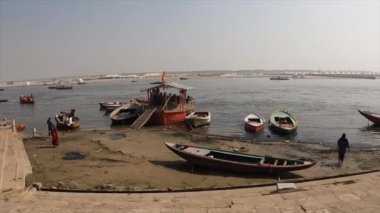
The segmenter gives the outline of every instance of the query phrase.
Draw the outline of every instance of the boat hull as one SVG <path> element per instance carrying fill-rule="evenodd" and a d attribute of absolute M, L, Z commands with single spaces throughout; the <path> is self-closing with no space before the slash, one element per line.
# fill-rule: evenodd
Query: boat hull
<path fill-rule="evenodd" d="M 252 132 L 254 133 L 259 132 L 263 130 L 265 125 L 264 126 L 265 119 L 260 116 L 257 114 L 250 114 L 244 118 L 245 128 L 246 131 Z"/>
<path fill-rule="evenodd" d="M 364 111 L 358 110 L 358 112 L 370 121 L 374 123 L 375 126 L 380 126 L 380 114 L 376 113 L 373 113 L 368 111 Z"/>
<path fill-rule="evenodd" d="M 261 132 L 264 128 L 264 124 L 256 125 L 252 125 L 248 123 L 245 123 L 245 127 L 246 131 L 252 132 L 254 133 Z"/>
<path fill-rule="evenodd" d="M 186 121 L 194 128 L 196 128 L 204 126 L 210 125 L 211 121 L 211 114 L 208 112 L 194 112 L 186 116 Z"/>
<path fill-rule="evenodd" d="M 278 134 L 284 135 L 285 134 L 291 134 L 296 132 L 297 131 L 298 123 L 296 119 L 289 113 L 283 110 L 279 110 L 274 112 L 270 115 L 270 129 L 274 132 Z"/>
<path fill-rule="evenodd" d="M 161 110 L 153 113 L 152 117 L 149 119 L 148 124 L 151 125 L 166 125 L 184 122 L 186 118 L 186 113 L 183 111 L 169 111 Z"/>
<path fill-rule="evenodd" d="M 305 169 L 315 165 L 315 162 L 309 162 L 306 164 L 290 166 L 274 165 L 266 163 L 259 163 L 255 164 L 249 163 L 242 163 L 233 161 L 217 159 L 210 156 L 203 156 L 195 154 L 185 152 L 175 148 L 169 143 L 164 143 L 169 149 L 182 158 L 186 160 L 193 165 L 224 170 L 236 172 L 249 173 L 265 173 L 272 174 Z M 231 153 L 231 155 L 238 155 L 240 154 L 223 151 L 223 153 Z"/>
<path fill-rule="evenodd" d="M 141 112 L 141 105 L 137 104 L 131 104 L 126 104 L 114 110 L 109 116 L 112 122 L 112 125 L 117 125 L 130 124 L 134 122 L 139 116 Z"/>

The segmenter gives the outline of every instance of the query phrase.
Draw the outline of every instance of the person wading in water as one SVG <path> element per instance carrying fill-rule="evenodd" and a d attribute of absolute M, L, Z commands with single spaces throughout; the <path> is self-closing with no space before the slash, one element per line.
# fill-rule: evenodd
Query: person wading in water
<path fill-rule="evenodd" d="M 338 158 L 339 166 L 341 166 L 342 162 L 343 164 L 345 153 L 347 148 L 350 149 L 348 139 L 347 141 L 346 135 L 344 132 L 337 142 Z"/>

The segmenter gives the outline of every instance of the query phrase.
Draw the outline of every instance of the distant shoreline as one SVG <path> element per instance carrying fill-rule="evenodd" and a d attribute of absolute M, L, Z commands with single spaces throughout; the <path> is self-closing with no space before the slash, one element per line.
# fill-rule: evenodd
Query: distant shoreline
<path fill-rule="evenodd" d="M 198 78 L 212 77 L 227 78 L 269 78 L 275 76 L 285 76 L 291 79 L 367 79 L 371 80 L 380 79 L 380 74 L 373 73 L 372 75 L 366 74 L 310 74 L 300 75 L 285 73 L 270 73 L 239 74 L 236 72 L 218 72 L 214 73 L 206 72 L 205 73 L 199 72 L 184 72 L 182 73 L 168 73 L 167 76 L 170 79 L 177 79 L 173 81 L 179 81 L 181 77 L 186 77 L 187 79 Z M 63 82 L 62 84 L 74 85 L 78 83 L 78 79 L 83 79 L 84 83 L 95 82 L 106 82 L 116 80 L 124 80 L 137 81 L 140 79 L 144 79 L 161 80 L 161 76 L 156 73 L 158 75 L 152 76 L 130 77 L 124 77 L 123 75 L 113 78 L 109 77 L 107 78 L 100 75 L 89 76 L 75 77 L 77 76 L 40 80 L 20 81 L 16 81 L 0 82 L 0 88 L 19 87 L 39 85 L 53 85 L 58 83 L 56 82 Z M 146 75 L 146 73 L 142 73 L 141 75 Z"/>

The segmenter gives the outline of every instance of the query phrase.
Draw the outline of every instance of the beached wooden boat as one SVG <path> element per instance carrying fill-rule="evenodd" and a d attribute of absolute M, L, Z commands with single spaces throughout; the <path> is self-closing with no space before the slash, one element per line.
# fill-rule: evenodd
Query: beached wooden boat
<path fill-rule="evenodd" d="M 112 122 L 112 125 L 123 124 L 130 124 L 136 120 L 139 116 L 141 113 L 142 108 L 140 104 L 136 102 L 130 102 L 119 107 L 113 111 L 112 112 L 109 116 Z"/>
<path fill-rule="evenodd" d="M 364 111 L 358 110 L 359 113 L 365 117 L 370 121 L 374 123 L 374 125 L 379 126 L 380 126 L 380 115 L 379 113 L 375 113 L 368 111 Z"/>
<path fill-rule="evenodd" d="M 21 104 L 34 104 L 35 100 L 32 94 L 30 95 L 20 95 L 19 100 Z"/>
<path fill-rule="evenodd" d="M 317 164 L 313 161 L 295 160 L 266 156 L 262 156 L 219 150 L 200 147 L 176 144 L 172 143 L 164 143 L 168 148 L 176 154 L 186 160 L 193 165 L 204 166 L 206 167 L 232 171 L 248 173 L 278 173 L 305 169 Z"/>
<path fill-rule="evenodd" d="M 192 113 L 187 116 L 186 115 L 186 120 L 188 124 L 189 124 L 194 128 L 200 127 L 203 126 L 210 125 L 211 119 L 211 113 L 209 112 L 192 112 Z"/>
<path fill-rule="evenodd" d="M 60 131 L 66 131 L 76 129 L 80 127 L 80 124 L 79 119 L 75 114 L 74 115 L 75 111 L 73 108 L 70 112 L 71 113 L 63 112 L 58 113 L 55 117 L 56 124 L 56 128 Z"/>
<path fill-rule="evenodd" d="M 245 128 L 247 131 L 254 132 L 258 132 L 263 130 L 265 125 L 264 126 L 265 120 L 265 119 L 259 115 L 257 114 L 249 114 L 244 118 Z"/>
<path fill-rule="evenodd" d="M 284 110 L 275 110 L 270 116 L 270 126 L 271 130 L 280 134 L 287 134 L 296 132 L 298 125 L 298 123 L 296 119 L 288 112 Z"/>

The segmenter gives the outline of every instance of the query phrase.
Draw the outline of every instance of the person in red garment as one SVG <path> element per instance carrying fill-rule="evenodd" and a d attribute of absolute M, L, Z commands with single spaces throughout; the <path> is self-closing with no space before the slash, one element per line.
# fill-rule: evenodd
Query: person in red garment
<path fill-rule="evenodd" d="M 58 132 L 56 128 L 53 128 L 51 132 L 52 138 L 52 143 L 53 147 L 58 147 L 59 145 L 59 143 Z"/>

